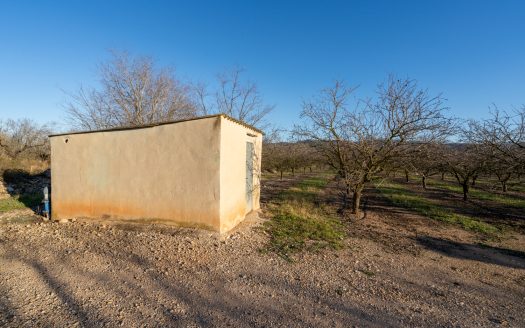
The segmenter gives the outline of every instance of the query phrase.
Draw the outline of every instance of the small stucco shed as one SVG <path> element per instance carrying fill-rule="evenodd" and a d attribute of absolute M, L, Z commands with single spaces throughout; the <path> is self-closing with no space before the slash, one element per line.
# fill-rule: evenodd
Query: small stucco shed
<path fill-rule="evenodd" d="M 209 116 L 138 127 L 58 134 L 50 136 L 51 150 L 51 210 L 53 219 L 81 217 L 109 217 L 113 219 L 145 219 L 163 222 L 202 227 L 225 233 L 242 221 L 249 212 L 259 209 L 260 183 L 259 183 L 262 143 L 262 131 L 224 115 Z"/>

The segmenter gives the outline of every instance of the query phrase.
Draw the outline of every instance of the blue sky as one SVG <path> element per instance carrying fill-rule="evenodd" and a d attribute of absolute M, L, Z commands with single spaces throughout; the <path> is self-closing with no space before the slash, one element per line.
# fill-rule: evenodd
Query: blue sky
<path fill-rule="evenodd" d="M 349 85 L 360 85 L 358 96 L 371 96 L 378 83 L 391 74 L 413 78 L 433 93 L 444 93 L 453 115 L 464 118 L 486 117 L 491 102 L 503 108 L 525 104 L 525 1 L 402 1 L 377 1 L 69 1 L 1 1 L 0 6 L 0 119 L 30 117 L 39 122 L 53 121 L 62 122 L 64 118 L 63 104 L 66 97 L 62 90 L 74 91 L 81 85 L 97 86 L 96 65 L 109 57 L 108 49 L 127 50 L 133 54 L 153 56 L 160 65 L 173 66 L 181 79 L 195 81 L 212 81 L 217 73 L 236 66 L 245 67 L 247 77 L 257 82 L 267 102 L 277 105 L 269 120 L 287 128 L 298 120 L 302 100 L 310 97 L 336 79 L 345 79 Z"/>

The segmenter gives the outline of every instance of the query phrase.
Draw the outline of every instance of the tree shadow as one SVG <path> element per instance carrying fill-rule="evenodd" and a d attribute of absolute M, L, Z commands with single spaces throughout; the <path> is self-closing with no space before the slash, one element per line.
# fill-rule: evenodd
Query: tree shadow
<path fill-rule="evenodd" d="M 472 197 L 466 202 L 462 200 L 461 194 L 440 187 L 432 186 L 429 181 L 429 186 L 426 190 L 412 181 L 407 183 L 398 178 L 392 180 L 400 186 L 388 186 L 389 193 L 397 193 L 420 199 L 423 206 L 428 202 L 431 206 L 438 207 L 445 212 L 452 214 L 457 214 L 467 216 L 482 222 L 497 226 L 502 224 L 517 230 L 522 233 L 525 228 L 525 216 L 523 216 L 522 209 L 501 205 L 494 202 L 486 201 Z M 369 204 L 371 208 L 387 211 L 400 214 L 410 212 L 414 214 L 426 217 L 422 212 L 407 206 L 399 205 L 390 200 L 388 195 L 384 194 L 376 188 L 370 188 L 367 190 L 370 200 Z M 446 183 L 453 184 L 450 181 Z"/>
<path fill-rule="evenodd" d="M 344 326 L 345 322 L 362 323 L 367 326 L 394 326 L 398 319 L 386 313 L 371 313 L 361 306 L 349 303 L 313 286 L 306 286 L 297 281 L 289 281 L 281 276 L 279 280 L 256 268 L 240 269 L 245 277 L 239 279 L 237 274 L 209 276 L 197 273 L 212 271 L 217 262 L 193 262 L 182 265 L 164 263 L 154 259 L 154 255 L 145 248 L 137 248 L 121 254 L 115 262 L 116 253 L 108 250 L 103 246 L 90 248 L 89 254 L 83 256 L 87 262 L 95 256 L 99 263 L 109 263 L 112 258 L 115 268 L 80 265 L 74 258 L 75 254 L 83 254 L 86 244 L 92 244 L 90 239 L 83 244 L 75 244 L 72 258 L 66 247 L 65 253 L 47 252 L 43 258 L 20 252 L 11 246 L 5 245 L 6 254 L 1 257 L 22 263 L 36 273 L 49 290 L 53 291 L 70 318 L 77 321 L 81 327 L 100 326 L 114 326 L 119 323 L 131 326 L 196 326 L 205 327 L 224 326 L 249 327 L 269 325 L 286 326 Z M 57 316 L 22 318 L 17 319 L 16 306 L 0 300 L 0 321 L 15 325 L 23 320 L 31 319 L 38 323 L 46 322 L 45 326 L 56 325 Z M 128 313 L 124 322 L 110 309 L 105 308 L 104 300 L 114 300 L 124 307 L 119 309 Z M 265 292 L 275 294 L 275 298 L 256 297 L 249 292 L 254 283 L 260 284 Z M 183 312 L 173 311 L 174 302 L 187 309 Z M 307 306 L 311 314 L 306 316 L 302 306 Z M 80 278 L 76 281 L 66 277 L 72 274 Z M 140 306 L 147 307 L 146 315 L 141 311 Z M 337 313 L 336 317 L 327 316 L 329 312 Z M 197 276 L 189 281 L 185 281 L 188 276 Z M 170 274 L 164 274 L 163 269 L 169 269 Z M 125 302 L 118 301 L 123 299 L 134 300 Z M 130 244 L 135 239 L 130 236 Z M 136 301 L 139 307 L 133 307 Z"/>
<path fill-rule="evenodd" d="M 26 264 L 33 267 L 38 272 L 42 278 L 61 300 L 64 305 L 68 308 L 70 312 L 76 315 L 82 327 L 90 327 L 103 325 L 109 323 L 99 316 L 96 316 L 88 310 L 85 307 L 80 301 L 73 297 L 72 293 L 68 291 L 68 286 L 62 283 L 52 274 L 49 271 L 43 264 L 36 260 L 30 261 L 25 260 Z"/>
<path fill-rule="evenodd" d="M 462 193 L 442 187 L 442 184 L 459 187 L 455 181 L 439 181 L 432 178 L 429 182 L 429 188 L 425 191 L 420 191 L 430 198 L 447 200 L 449 208 L 460 214 L 475 216 L 484 220 L 492 224 L 502 223 L 520 229 L 524 229 L 524 223 L 525 217 L 523 214 L 523 207 L 519 205 L 513 205 L 493 199 L 489 199 L 477 196 L 475 192 L 488 193 L 492 196 L 505 198 L 509 200 L 520 201 L 524 199 L 525 195 L 521 195 L 508 193 L 503 193 L 496 190 L 491 190 L 477 185 L 471 188 L 469 195 L 469 200 L 466 202 L 462 200 Z M 431 183 L 436 181 L 436 184 Z"/>
<path fill-rule="evenodd" d="M 2 295 L 2 297 L 0 297 L 0 326 L 7 326 L 13 323 L 13 321 L 16 317 L 18 314 L 18 312 L 13 304 L 6 298 L 7 292 L 2 288 L 0 288 L 0 295 Z"/>
<path fill-rule="evenodd" d="M 483 245 L 479 245 L 456 242 L 445 239 L 426 236 L 420 236 L 415 238 L 418 243 L 427 249 L 438 252 L 447 256 L 461 259 L 465 259 L 517 269 L 525 269 L 525 252 L 502 248 Z"/>

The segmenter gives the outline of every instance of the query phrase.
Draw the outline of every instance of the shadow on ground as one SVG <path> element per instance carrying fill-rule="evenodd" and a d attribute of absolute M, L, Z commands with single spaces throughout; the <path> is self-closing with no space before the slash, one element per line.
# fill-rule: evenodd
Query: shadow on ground
<path fill-rule="evenodd" d="M 511 268 L 525 269 L 525 252 L 484 245 L 480 245 L 456 242 L 450 240 L 425 236 L 415 238 L 419 244 L 427 249 L 438 252 L 447 256 L 462 259 L 472 260 L 490 264 L 498 265 Z"/>
<path fill-rule="evenodd" d="M 242 270 L 248 278 L 241 279 L 230 276 L 200 277 L 189 283 L 180 278 L 189 275 L 200 276 L 194 272 L 198 269 L 208 272 L 211 264 L 206 264 L 201 268 L 197 263 L 189 267 L 169 265 L 170 275 L 163 274 L 158 268 L 159 263 L 142 254 L 135 253 L 121 254 L 120 260 L 111 263 L 119 268 L 115 270 L 105 268 L 75 265 L 65 254 L 46 254 L 47 261 L 28 255 L 24 255 L 4 243 L 6 252 L 2 258 L 20 264 L 37 275 L 39 280 L 47 285 L 46 290 L 54 293 L 58 298 L 62 308 L 68 313 L 68 321 L 54 321 L 50 318 L 39 318 L 38 322 L 56 326 L 72 320 L 78 322 L 81 327 L 126 325 L 149 326 L 189 326 L 212 327 L 223 324 L 229 326 L 264 326 L 269 323 L 280 323 L 286 326 L 321 326 L 327 323 L 326 313 L 340 313 L 329 325 L 341 325 L 344 321 L 358 322 L 371 327 L 396 324 L 397 319 L 383 313 L 379 314 L 369 313 L 355 305 L 345 302 L 339 298 L 321 297 L 324 292 L 317 290 L 306 291 L 300 281 L 291 282 L 273 279 L 263 272 L 247 269 Z M 249 281 L 263 284 L 265 292 L 283 296 L 288 295 L 287 300 L 277 298 L 273 299 L 256 298 L 249 293 L 235 292 L 235 285 L 248 283 Z M 15 306 L 4 300 L 0 300 L 0 323 L 18 325 L 17 318 L 20 314 Z M 89 255 L 98 258 L 104 263 L 109 263 L 111 254 L 94 248 Z M 111 305 L 104 304 L 108 300 L 116 300 L 122 313 L 127 313 L 122 318 Z M 304 316 L 300 305 L 308 306 L 313 312 L 313 316 Z M 181 311 L 174 311 L 173 300 L 187 310 Z M 295 302 L 299 296 L 308 296 L 299 305 Z M 69 279 L 71 272 L 78 276 L 78 280 Z"/>

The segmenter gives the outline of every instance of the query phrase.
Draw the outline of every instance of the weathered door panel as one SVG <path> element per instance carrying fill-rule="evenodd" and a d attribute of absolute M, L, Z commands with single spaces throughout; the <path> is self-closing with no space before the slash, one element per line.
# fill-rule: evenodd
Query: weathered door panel
<path fill-rule="evenodd" d="M 253 158 L 254 148 L 253 143 L 247 141 L 246 146 L 246 194 L 247 212 L 251 211 L 253 208 Z"/>

